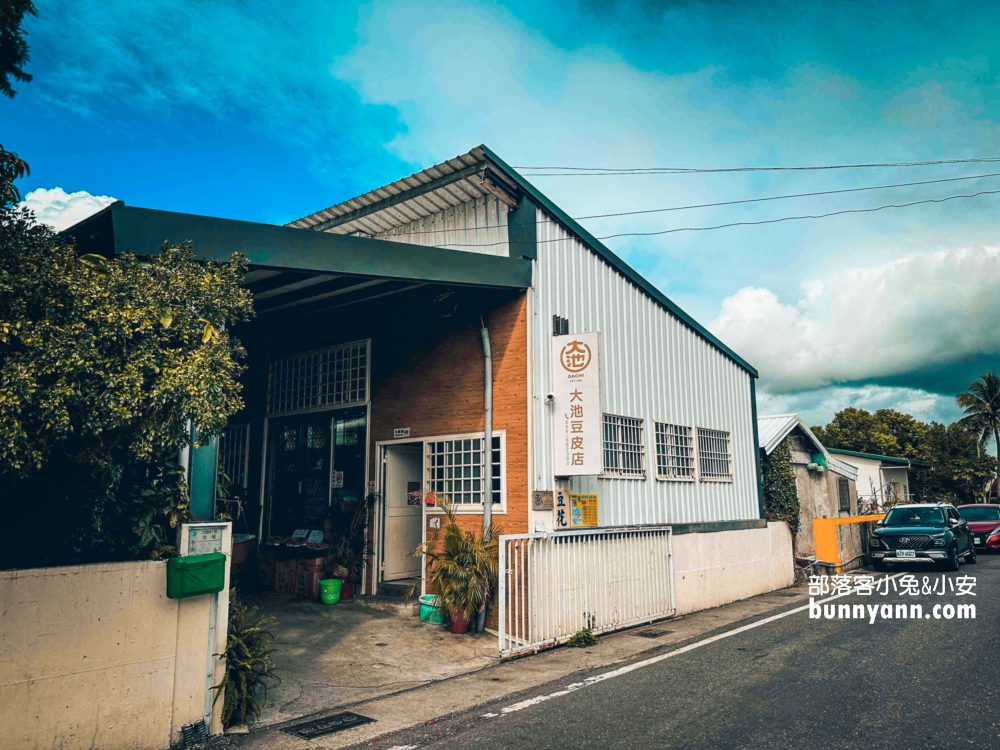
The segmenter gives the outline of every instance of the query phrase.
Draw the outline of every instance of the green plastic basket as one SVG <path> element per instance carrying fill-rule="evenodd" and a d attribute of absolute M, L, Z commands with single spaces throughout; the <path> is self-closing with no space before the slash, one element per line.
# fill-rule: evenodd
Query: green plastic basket
<path fill-rule="evenodd" d="M 200 555 L 192 555 L 172 558 L 167 561 L 167 597 L 175 599 L 188 598 L 222 591 L 225 583 L 226 555 L 222 553 L 211 553 Z"/>

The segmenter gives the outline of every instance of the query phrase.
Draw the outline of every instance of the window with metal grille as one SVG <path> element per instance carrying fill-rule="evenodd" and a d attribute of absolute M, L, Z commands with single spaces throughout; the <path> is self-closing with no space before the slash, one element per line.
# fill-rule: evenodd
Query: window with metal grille
<path fill-rule="evenodd" d="M 366 403 L 368 396 L 368 342 L 358 342 L 328 349 L 300 354 L 274 361 L 270 368 L 267 406 L 269 415 L 292 413 L 341 406 Z"/>
<path fill-rule="evenodd" d="M 249 449 L 249 424 L 240 424 L 227 426 L 219 441 L 219 461 L 220 471 L 227 477 L 232 488 L 247 488 Z"/>
<path fill-rule="evenodd" d="M 697 433 L 698 441 L 699 475 L 702 480 L 719 481 L 732 481 L 732 475 L 730 441 L 730 432 L 698 427 Z"/>
<path fill-rule="evenodd" d="M 693 480 L 695 476 L 695 454 L 691 427 L 664 423 L 654 422 L 656 455 L 656 465 L 657 477 L 663 479 L 670 479 Z"/>
<path fill-rule="evenodd" d="M 839 503 L 839 510 L 849 512 L 851 511 L 849 483 L 846 478 L 839 478 L 838 481 Z"/>
<path fill-rule="evenodd" d="M 643 438 L 643 419 L 604 414 L 603 419 L 604 475 L 609 477 L 632 478 L 641 478 L 645 476 L 645 454 Z"/>
<path fill-rule="evenodd" d="M 482 505 L 484 492 L 490 492 L 494 506 L 502 504 L 504 485 L 504 462 L 502 434 L 494 434 L 490 454 L 490 466 L 488 472 L 484 466 L 483 435 L 470 434 L 429 440 L 425 443 L 428 486 L 436 495 L 442 495 L 458 506 Z"/>

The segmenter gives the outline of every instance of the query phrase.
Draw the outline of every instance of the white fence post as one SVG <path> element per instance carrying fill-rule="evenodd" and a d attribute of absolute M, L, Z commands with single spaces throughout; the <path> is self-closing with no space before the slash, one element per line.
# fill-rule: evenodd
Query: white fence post
<path fill-rule="evenodd" d="M 671 616 L 674 612 L 672 533 L 670 526 L 579 530 L 549 534 L 516 534 L 500 536 L 498 596 L 498 643 L 500 656 L 509 656 L 562 643 L 582 628 L 589 627 L 596 633 L 608 632 Z"/>

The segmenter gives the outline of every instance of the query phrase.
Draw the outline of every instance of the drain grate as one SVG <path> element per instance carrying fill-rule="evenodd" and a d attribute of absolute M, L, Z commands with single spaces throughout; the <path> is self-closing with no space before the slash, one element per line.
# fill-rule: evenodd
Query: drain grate
<path fill-rule="evenodd" d="M 351 712 L 344 712 L 321 719 L 311 721 L 283 728 L 283 732 L 309 740 L 365 724 L 377 721 Z"/>
<path fill-rule="evenodd" d="M 675 631 L 659 628 L 648 628 L 632 632 L 631 635 L 646 638 L 658 638 L 672 633 Z"/>

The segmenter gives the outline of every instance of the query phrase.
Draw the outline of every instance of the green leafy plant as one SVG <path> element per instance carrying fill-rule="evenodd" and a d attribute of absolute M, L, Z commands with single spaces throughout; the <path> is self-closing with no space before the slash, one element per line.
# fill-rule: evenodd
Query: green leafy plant
<path fill-rule="evenodd" d="M 585 627 L 578 631 L 567 641 L 567 646 L 580 648 L 593 646 L 597 644 L 598 640 L 589 627 Z"/>
<path fill-rule="evenodd" d="M 242 407 L 240 377 L 244 350 L 230 330 L 252 315 L 252 297 L 240 285 L 248 263 L 237 254 L 227 262 L 199 262 L 190 244 L 164 245 L 159 253 L 141 258 L 124 253 L 111 258 L 78 254 L 65 239 L 4 198 L 0 202 L 0 509 L 7 520 L 0 532 L 0 567 L 23 567 L 157 556 L 168 543 L 169 530 L 185 511 L 187 487 L 165 481 L 162 472 L 196 436 L 220 435 L 230 416 Z M 19 531 L 43 525 L 53 542 L 42 552 Z M 21 172 L 15 161 L 0 171 L 0 187 Z M 144 471 L 129 475 L 134 466 Z"/>
<path fill-rule="evenodd" d="M 463 531 L 459 525 L 454 504 L 446 496 L 429 494 L 435 505 L 443 510 L 448 520 L 444 527 L 441 541 L 430 540 L 416 547 L 415 555 L 426 555 L 431 568 L 430 579 L 432 590 L 439 596 L 446 611 L 463 614 L 468 618 L 485 609 L 493 593 L 498 577 L 499 537 L 503 532 L 499 526 L 493 525 L 478 535 L 470 531 Z"/>
<path fill-rule="evenodd" d="M 770 455 L 761 455 L 765 519 L 772 521 L 783 521 L 788 525 L 794 544 L 794 540 L 800 525 L 800 505 L 791 460 L 790 448 L 787 439 L 774 449 Z"/>
<path fill-rule="evenodd" d="M 281 651 L 274 646 L 275 637 L 269 629 L 276 623 L 276 618 L 270 615 L 257 616 L 258 607 L 249 607 L 237 596 L 234 588 L 230 592 L 229 621 L 226 651 L 217 655 L 225 658 L 226 663 L 224 676 L 220 684 L 211 688 L 217 692 L 212 705 L 222 699 L 222 721 L 226 727 L 241 724 L 250 724 L 258 720 L 270 686 L 281 681 L 275 670 L 272 656 Z"/>

